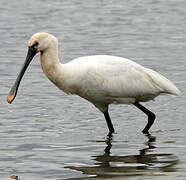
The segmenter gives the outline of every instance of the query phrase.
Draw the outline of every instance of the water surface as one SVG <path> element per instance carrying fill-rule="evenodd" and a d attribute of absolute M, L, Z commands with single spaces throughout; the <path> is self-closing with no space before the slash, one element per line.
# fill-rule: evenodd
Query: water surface
<path fill-rule="evenodd" d="M 186 17 L 186 2 L 181 0 L 166 0 L 162 1 L 154 0 L 145 1 L 139 0 L 124 1 L 120 0 L 80 1 L 81 0 L 63 1 L 36 0 L 30 1 L 10 1 L 0 0 L 0 7 L 0 61 L 0 80 L 1 84 L 0 95 L 0 179 L 6 180 L 12 175 L 18 175 L 21 180 L 41 180 L 48 179 L 52 180 L 73 179 L 122 179 L 137 180 L 141 179 L 182 180 L 186 178 L 186 152 L 186 134 L 185 129 L 186 125 L 185 94 L 186 85 L 185 81 L 186 73 L 185 53 L 186 45 L 185 41 L 186 27 L 185 21 Z M 52 83 L 47 80 L 40 67 L 39 56 L 37 55 L 24 76 L 17 97 L 11 106 L 6 101 L 6 97 L 24 61 L 27 50 L 27 43 L 31 35 L 39 31 L 49 32 L 59 39 L 59 54 L 62 62 L 66 63 L 77 57 L 85 55 L 106 54 L 114 55 L 132 59 L 144 66 L 149 67 L 161 73 L 175 83 L 182 92 L 182 96 L 177 98 L 167 97 L 159 97 L 153 102 L 143 104 L 157 114 L 157 118 L 151 130 L 151 136 L 145 136 L 141 132 L 147 121 L 145 115 L 133 106 L 121 105 L 110 105 L 110 114 L 117 133 L 110 140 L 106 136 L 108 130 L 103 115 L 92 105 L 77 96 L 68 96 L 55 87 Z"/>

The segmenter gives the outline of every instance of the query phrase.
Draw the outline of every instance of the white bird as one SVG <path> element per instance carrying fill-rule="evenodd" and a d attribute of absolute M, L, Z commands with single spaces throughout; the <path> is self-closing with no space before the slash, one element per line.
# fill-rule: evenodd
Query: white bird
<path fill-rule="evenodd" d="M 155 114 L 140 104 L 139 102 L 145 102 L 153 99 L 159 95 L 162 94 L 180 95 L 180 92 L 173 83 L 170 82 L 167 78 L 152 70 L 144 67 L 128 59 L 120 57 L 105 55 L 98 55 L 81 57 L 65 64 L 61 64 L 58 57 L 58 40 L 51 34 L 41 32 L 33 35 L 28 43 L 28 53 L 24 64 L 11 90 L 8 95 L 7 101 L 11 104 L 16 96 L 20 82 L 28 66 L 36 53 L 40 52 L 40 60 L 41 66 L 48 79 L 54 83 L 58 88 L 69 94 L 76 94 L 92 103 L 104 114 L 109 130 L 109 135 L 115 132 L 108 112 L 108 108 L 109 104 L 133 104 L 148 116 L 148 122 L 142 132 L 147 134 L 155 119 Z"/>

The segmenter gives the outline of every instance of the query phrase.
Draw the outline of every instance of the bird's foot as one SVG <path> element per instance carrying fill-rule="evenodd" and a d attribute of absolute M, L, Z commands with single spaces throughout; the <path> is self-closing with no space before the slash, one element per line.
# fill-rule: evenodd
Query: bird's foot
<path fill-rule="evenodd" d="M 142 133 L 146 135 L 150 135 L 149 131 L 145 129 L 143 129 Z"/>
<path fill-rule="evenodd" d="M 107 138 L 112 138 L 113 137 L 113 133 L 115 133 L 114 130 L 113 132 L 109 132 L 107 135 Z"/>
<path fill-rule="evenodd" d="M 112 139 L 113 135 L 112 133 L 108 133 L 107 135 L 107 139 Z"/>
<path fill-rule="evenodd" d="M 149 139 L 148 142 L 155 142 L 156 141 L 156 137 L 151 135 L 148 131 L 143 131 L 145 130 L 142 131 L 145 136 Z"/>

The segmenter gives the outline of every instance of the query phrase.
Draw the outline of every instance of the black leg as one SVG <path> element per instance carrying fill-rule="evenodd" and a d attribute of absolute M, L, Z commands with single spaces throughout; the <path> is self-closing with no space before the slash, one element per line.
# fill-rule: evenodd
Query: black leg
<path fill-rule="evenodd" d="M 114 133 L 114 128 L 111 121 L 108 111 L 108 108 L 104 113 L 105 118 L 107 123 L 108 129 L 109 127 L 109 132 L 108 136 L 109 136 L 113 135 L 111 134 Z"/>
<path fill-rule="evenodd" d="M 148 134 L 148 131 L 154 122 L 155 118 L 156 118 L 155 114 L 150 111 L 139 103 L 137 102 L 135 102 L 134 105 L 142 111 L 148 116 L 148 122 L 146 126 L 143 130 L 142 132 L 145 134 Z"/>

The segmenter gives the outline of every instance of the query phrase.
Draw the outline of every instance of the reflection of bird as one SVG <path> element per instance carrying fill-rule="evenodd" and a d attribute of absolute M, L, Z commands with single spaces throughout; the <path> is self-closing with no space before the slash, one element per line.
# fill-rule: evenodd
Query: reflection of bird
<path fill-rule="evenodd" d="M 149 150 L 156 148 L 154 145 L 155 141 L 156 141 L 156 137 L 151 135 L 150 133 L 146 134 L 147 139 L 148 137 L 148 141 L 146 141 L 145 145 L 146 143 L 147 147 L 140 150 L 139 149 L 140 153 L 141 156 L 146 154 Z"/>
<path fill-rule="evenodd" d="M 78 166 L 77 164 L 64 167 L 66 168 L 74 170 L 80 171 L 84 174 L 89 175 L 93 175 L 85 179 L 90 179 L 109 178 L 113 179 L 118 176 L 118 179 L 125 179 L 125 177 L 134 176 L 138 176 L 157 175 L 157 172 L 161 173 L 168 172 L 175 172 L 178 170 L 175 166 L 179 161 L 178 157 L 175 155 L 171 153 L 160 153 L 154 152 L 155 146 L 156 137 L 152 136 L 149 133 L 146 137 L 148 138 L 146 142 L 144 143 L 147 145 L 144 149 L 140 150 L 139 154 L 131 155 L 133 154 L 124 155 L 122 151 L 122 155 L 117 155 L 116 152 L 113 156 L 110 151 L 112 147 L 112 138 L 108 138 L 106 141 L 107 145 L 105 149 L 105 153 L 101 155 L 92 156 L 92 159 L 94 163 L 92 166 L 88 163 L 88 165 L 84 164 L 85 165 L 80 165 Z M 72 178 L 78 180 L 83 179 L 81 178 Z M 95 178 L 91 177 L 95 175 Z"/>
<path fill-rule="evenodd" d="M 142 66 L 130 60 L 119 57 L 105 55 L 87 56 L 78 58 L 66 64 L 60 64 L 58 57 L 58 42 L 55 37 L 47 33 L 36 33 L 31 38 L 28 44 L 28 53 L 25 62 L 17 79 L 8 96 L 8 102 L 11 103 L 15 97 L 21 80 L 24 73 L 29 64 L 37 52 L 40 52 L 40 58 L 42 69 L 49 79 L 60 89 L 67 93 L 80 95 L 79 96 L 86 99 L 92 103 L 102 112 L 103 112 L 109 129 L 109 134 L 113 134 L 114 130 L 108 111 L 109 104 L 133 104 L 148 116 L 148 122 L 142 133 L 147 133 L 154 121 L 155 115 L 139 103 L 152 100 L 157 96 L 161 94 L 168 94 L 179 95 L 180 91 L 167 79 L 158 73 L 150 69 L 142 67 Z"/>

